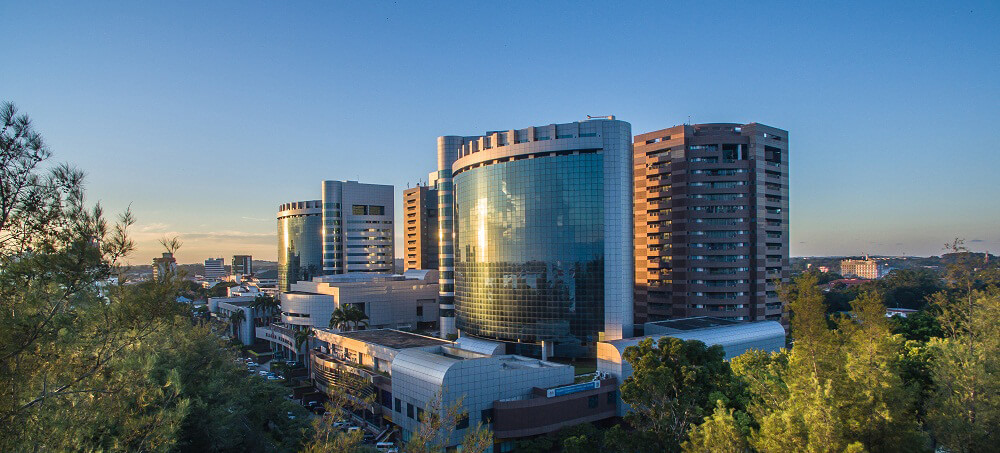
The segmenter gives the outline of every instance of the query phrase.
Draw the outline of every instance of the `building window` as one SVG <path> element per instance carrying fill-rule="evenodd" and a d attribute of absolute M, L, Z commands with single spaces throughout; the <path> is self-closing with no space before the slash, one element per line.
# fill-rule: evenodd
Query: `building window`
<path fill-rule="evenodd" d="M 381 390 L 382 400 L 382 404 L 384 408 L 390 409 L 391 408 L 392 400 L 392 396 L 390 392 L 385 390 Z"/>
<path fill-rule="evenodd" d="M 417 420 L 421 422 L 425 421 L 424 420 L 424 410 L 420 408 L 417 408 L 416 411 Z"/>
<path fill-rule="evenodd" d="M 373 206 L 368 206 L 369 210 L 368 214 L 371 215 L 385 215 L 385 210 L 384 206 L 371 205 Z"/>
<path fill-rule="evenodd" d="M 493 410 L 491 407 L 490 409 L 486 409 L 481 411 L 481 417 L 480 419 L 483 424 L 489 424 L 493 422 Z"/>
<path fill-rule="evenodd" d="M 456 424 L 455 429 L 465 429 L 469 427 L 469 417 L 467 413 L 465 413 L 457 420 Z"/>
<path fill-rule="evenodd" d="M 353 205 L 352 208 L 352 214 L 355 215 L 367 215 L 368 213 L 368 206 L 366 205 Z"/>
<path fill-rule="evenodd" d="M 401 413 L 401 401 L 399 398 L 395 398 L 394 401 L 394 408 L 395 412 L 400 413 Z"/>
<path fill-rule="evenodd" d="M 589 397 L 588 398 L 588 408 L 597 408 L 598 406 L 599 400 L 598 395 L 593 395 Z"/>
<path fill-rule="evenodd" d="M 616 403 L 616 391 L 612 391 L 607 393 L 607 404 L 611 405 L 615 405 Z"/>
<path fill-rule="evenodd" d="M 416 308 L 416 316 L 421 317 L 419 316 L 423 316 L 423 307 L 422 305 L 418 305 Z"/>
<path fill-rule="evenodd" d="M 407 417 L 411 419 L 415 418 L 414 417 L 414 407 L 411 403 L 407 403 Z"/>

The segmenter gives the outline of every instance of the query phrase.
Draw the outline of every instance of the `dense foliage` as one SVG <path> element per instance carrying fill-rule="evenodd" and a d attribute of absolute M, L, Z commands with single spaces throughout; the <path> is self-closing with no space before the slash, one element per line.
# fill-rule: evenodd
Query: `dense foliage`
<path fill-rule="evenodd" d="M 194 318 L 189 306 L 175 302 L 178 295 L 195 288 L 182 286 L 176 276 L 166 275 L 158 281 L 127 285 L 110 279 L 123 273 L 120 261 L 134 249 L 127 230 L 134 222 L 128 211 L 110 226 L 99 206 L 86 206 L 82 173 L 66 165 L 44 166 L 50 153 L 26 116 L 18 115 L 11 104 L 0 107 L 0 291 L 0 419 L 0 451 L 290 451 L 302 444 L 307 426 L 288 417 L 288 412 L 302 411 L 284 398 L 287 389 L 246 374 L 220 334 L 223 328 Z"/>
<path fill-rule="evenodd" d="M 922 271 L 897 272 L 882 281 L 855 288 L 844 313 L 829 314 L 828 297 L 819 287 L 819 273 L 806 272 L 781 291 L 791 313 L 791 347 L 778 352 L 750 351 L 733 359 L 727 368 L 719 355 L 694 364 L 678 340 L 653 345 L 650 341 L 626 351 L 626 357 L 636 371 L 622 386 L 622 399 L 636 410 L 628 419 L 630 432 L 604 448 L 610 451 L 641 452 L 654 442 L 656 451 L 681 449 L 690 452 L 786 452 L 902 452 L 937 451 L 968 452 L 995 451 L 1000 423 L 1000 295 L 996 269 L 955 241 L 944 278 Z M 908 318 L 886 318 L 886 305 L 919 298 L 924 309 Z M 654 412 L 645 408 L 652 401 L 665 408 Z M 681 425 L 688 414 L 699 414 L 698 419 Z M 721 389 L 711 390 L 717 383 L 734 382 Z M 664 437 L 664 427 L 679 427 Z M 690 342 L 695 350 L 707 349 L 699 343 Z M 636 382 L 653 383 L 636 388 Z"/>

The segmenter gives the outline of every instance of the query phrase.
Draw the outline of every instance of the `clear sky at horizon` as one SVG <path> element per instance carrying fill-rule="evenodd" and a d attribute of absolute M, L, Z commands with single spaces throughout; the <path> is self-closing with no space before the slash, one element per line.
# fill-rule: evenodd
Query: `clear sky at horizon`
<path fill-rule="evenodd" d="M 183 264 L 248 252 L 258 259 L 276 259 L 275 212 L 278 203 L 319 198 L 323 178 L 396 185 L 397 219 L 403 190 L 434 170 L 436 137 L 582 120 L 587 115 L 613 115 L 630 122 L 636 134 L 687 122 L 759 122 L 790 131 L 791 255 L 939 254 L 945 241 L 962 236 L 973 250 L 1000 251 L 1000 37 L 1000 2 L 555 2 L 449 3 L 123 2 L 0 2 L 0 25 L 6 39 L 0 50 L 0 96 L 31 115 L 59 161 L 73 163 L 88 173 L 88 197 L 116 213 L 130 205 L 140 221 L 133 232 L 140 245 L 131 262 L 143 264 L 159 252 L 156 239 L 166 234 L 178 234 L 185 243 L 177 257 Z"/>

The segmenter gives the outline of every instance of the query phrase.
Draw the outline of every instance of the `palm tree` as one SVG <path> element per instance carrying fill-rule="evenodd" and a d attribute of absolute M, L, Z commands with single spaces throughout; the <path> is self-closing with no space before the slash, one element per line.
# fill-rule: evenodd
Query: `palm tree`
<path fill-rule="evenodd" d="M 354 324 L 354 330 L 358 330 L 359 325 L 364 325 L 365 327 L 369 326 L 367 321 L 369 318 L 362 309 L 358 308 L 356 305 L 352 305 L 348 310 L 347 315 L 350 322 Z"/>
<path fill-rule="evenodd" d="M 345 330 L 350 323 L 349 312 L 343 307 L 339 307 L 334 309 L 331 316 L 329 324 L 330 328 L 337 328 L 341 330 Z"/>
<path fill-rule="evenodd" d="M 311 328 L 307 327 L 300 330 L 295 331 L 295 337 L 296 351 L 301 351 L 302 344 L 307 343 L 314 334 Z"/>
<path fill-rule="evenodd" d="M 237 310 L 230 316 L 229 320 L 233 328 L 233 336 L 238 338 L 239 332 L 239 328 L 240 324 L 246 320 L 246 316 L 244 310 Z"/>
<path fill-rule="evenodd" d="M 274 314 L 280 310 L 280 302 L 272 296 L 266 295 L 258 295 L 250 306 L 265 315 L 264 317 L 268 325 L 272 319 Z"/>

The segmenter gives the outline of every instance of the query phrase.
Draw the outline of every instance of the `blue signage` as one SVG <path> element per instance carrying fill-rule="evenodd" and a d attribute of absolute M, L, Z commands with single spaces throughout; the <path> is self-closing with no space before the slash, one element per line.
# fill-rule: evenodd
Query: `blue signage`
<path fill-rule="evenodd" d="M 595 380 L 588 382 L 559 387 L 547 390 L 546 395 L 548 398 L 559 396 L 566 395 L 583 391 L 600 388 L 600 381 Z"/>

